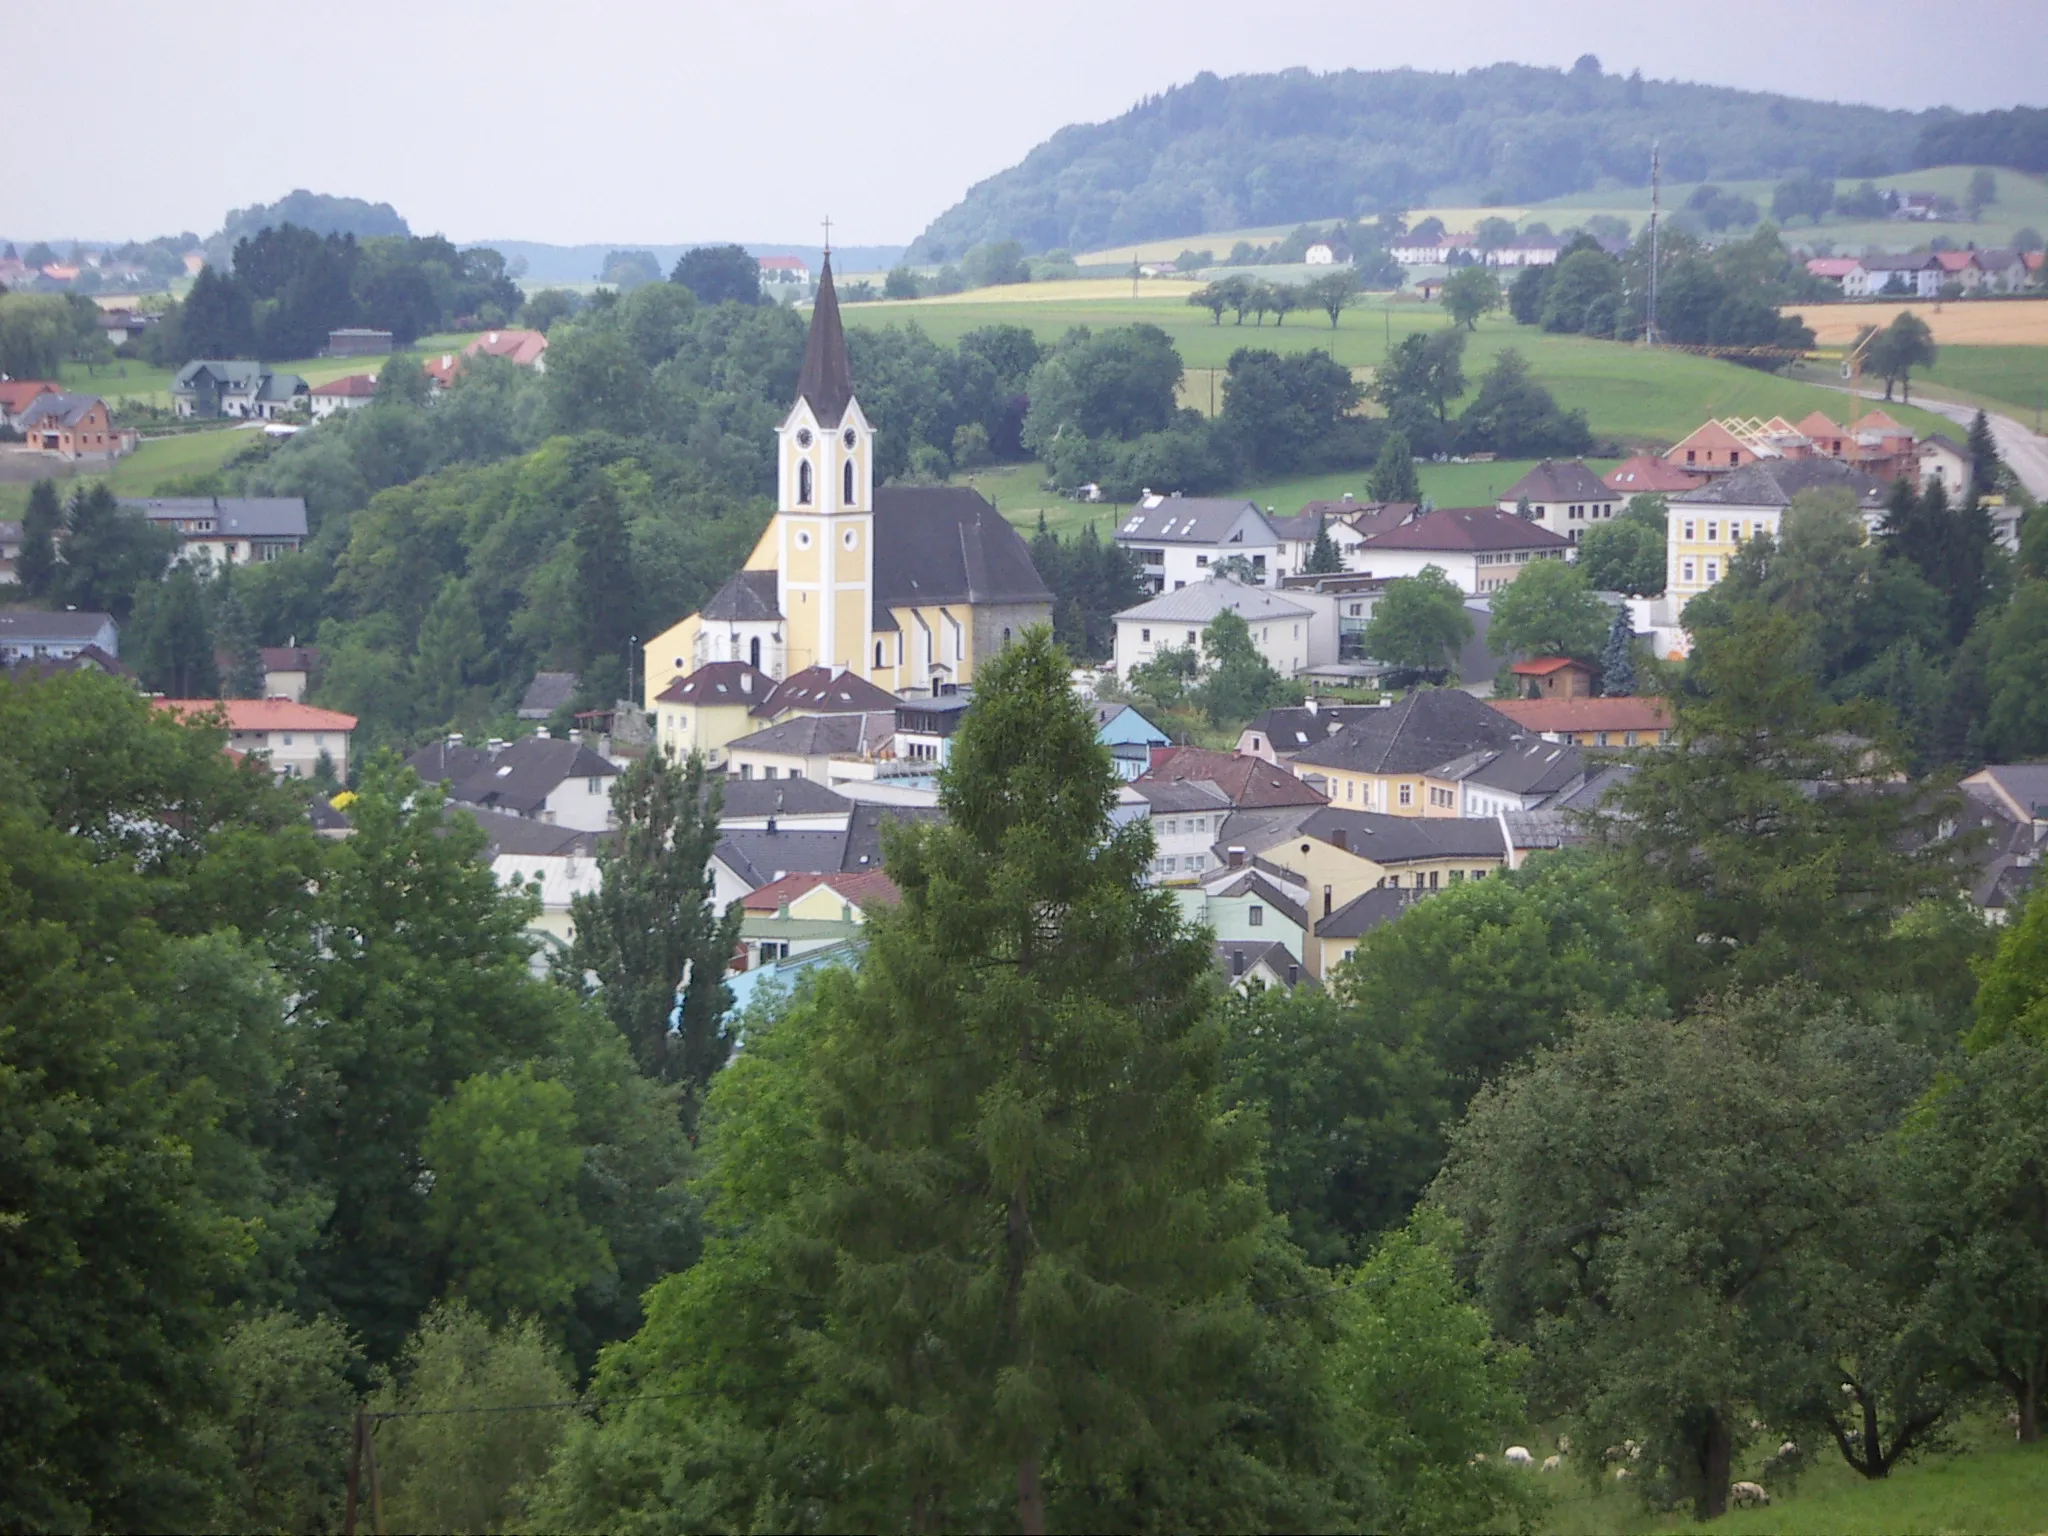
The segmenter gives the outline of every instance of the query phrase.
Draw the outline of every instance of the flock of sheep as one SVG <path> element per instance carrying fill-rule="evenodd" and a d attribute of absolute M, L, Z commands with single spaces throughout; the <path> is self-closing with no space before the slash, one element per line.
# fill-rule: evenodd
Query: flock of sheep
<path fill-rule="evenodd" d="M 1538 1462 L 1533 1452 L 1525 1446 L 1511 1444 L 1502 1454 L 1502 1460 L 1509 1465 L 1535 1468 L 1546 1473 L 1560 1470 L 1571 1448 L 1570 1436 L 1561 1434 L 1557 1439 L 1558 1451 Z M 1625 1440 L 1620 1445 L 1608 1447 L 1603 1454 L 1604 1462 L 1616 1465 L 1612 1476 L 1618 1482 L 1628 1480 L 1632 1474 L 1629 1463 L 1639 1462 L 1643 1449 L 1635 1440 Z M 1730 1488 L 1731 1503 L 1736 1507 L 1767 1506 L 1771 1503 L 1770 1495 L 1760 1483 L 1740 1480 Z M 1773 1466 L 1789 1467 L 1801 1454 L 1796 1442 L 1786 1440 L 1771 1459 Z M 1480 1453 L 1472 1458 L 1475 1463 L 1487 1461 L 1486 1454 Z"/>

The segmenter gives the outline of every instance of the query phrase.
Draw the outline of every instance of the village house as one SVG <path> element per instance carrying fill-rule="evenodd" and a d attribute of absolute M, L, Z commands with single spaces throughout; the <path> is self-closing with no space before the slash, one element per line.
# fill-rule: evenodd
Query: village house
<path fill-rule="evenodd" d="M 522 695 L 515 712 L 517 719 L 544 724 L 574 702 L 579 685 L 579 675 L 573 672 L 538 671 Z"/>
<path fill-rule="evenodd" d="M 1511 669 L 1519 698 L 1586 698 L 1593 694 L 1593 669 L 1583 662 L 1570 658 L 1553 656 L 1533 658 L 1515 663 Z"/>
<path fill-rule="evenodd" d="M 597 857 L 602 845 L 614 834 L 555 825 L 475 805 L 454 803 L 450 810 L 473 819 L 489 838 L 484 854 L 500 887 L 519 886 L 540 900 L 540 910 L 526 930 L 542 941 L 532 960 L 536 972 L 545 972 L 555 958 L 566 956 L 575 936 L 571 905 L 577 896 L 594 896 L 602 889 L 602 876 Z"/>
<path fill-rule="evenodd" d="M 1844 296 L 1849 298 L 1898 297 L 1937 298 L 1947 274 L 1940 260 L 1933 254 L 1915 255 L 1872 255 L 1863 257 L 1842 279 Z"/>
<path fill-rule="evenodd" d="M 1966 449 L 1944 435 L 1937 434 L 1916 444 L 1914 450 L 1918 482 L 1923 489 L 1934 484 L 1941 485 L 1951 506 L 1959 505 L 1968 500 L 1974 481 L 1974 459 Z"/>
<path fill-rule="evenodd" d="M 845 833 L 858 807 L 857 802 L 809 779 L 743 780 L 728 776 L 716 776 L 707 784 L 707 795 L 715 788 L 720 802 L 718 825 L 723 830 L 767 830 L 771 825 L 788 830 Z"/>
<path fill-rule="evenodd" d="M 1395 886 L 1374 888 L 1360 893 L 1327 916 L 1315 921 L 1306 952 L 1311 973 L 1327 982 L 1336 968 L 1353 955 L 1366 934 L 1401 915 L 1427 892 Z"/>
<path fill-rule="evenodd" d="M 1621 510 L 1623 496 L 1600 479 L 1581 461 L 1544 459 L 1506 490 L 1498 504 L 1499 510 L 1525 517 L 1547 530 L 1577 545 L 1585 529 L 1612 518 Z"/>
<path fill-rule="evenodd" d="M 12 666 L 28 661 L 72 659 L 92 647 L 110 657 L 118 657 L 118 625 L 108 613 L 71 611 L 52 612 L 22 607 L 0 608 L 0 662 Z"/>
<path fill-rule="evenodd" d="M 108 407 L 101 398 L 83 395 L 45 392 L 30 398 L 14 421 L 29 448 L 71 460 L 96 459 L 110 460 L 135 449 L 138 435 L 131 429 L 118 429 L 112 424 Z"/>
<path fill-rule="evenodd" d="M 1234 988 L 1241 991 L 1256 983 L 1292 987 L 1309 974 L 1303 959 L 1311 928 L 1298 888 L 1291 891 L 1257 868 L 1222 870 L 1219 866 L 1206 881 L 1176 885 L 1172 891 L 1184 923 L 1207 926 L 1215 936 L 1218 965 Z"/>
<path fill-rule="evenodd" d="M 259 651 L 265 675 L 265 697 L 283 698 L 295 703 L 302 702 L 320 662 L 320 653 L 316 648 L 291 645 L 283 647 L 261 647 Z"/>
<path fill-rule="evenodd" d="M 1674 618 L 1682 621 L 1683 609 L 1693 596 L 1718 584 L 1741 546 L 1760 534 L 1780 535 L 1785 511 L 1800 492 L 1824 489 L 1848 490 L 1870 527 L 1882 516 L 1886 485 L 1838 460 L 1822 457 L 1760 460 L 1718 477 L 1706 486 L 1672 499 L 1668 505 L 1666 601 Z"/>
<path fill-rule="evenodd" d="M 1563 245 L 1556 239 L 1545 237 L 1520 237 L 1504 246 L 1498 247 L 1485 253 L 1485 265 L 1497 268 L 1518 268 L 1528 266 L 1549 266 L 1557 264 Z"/>
<path fill-rule="evenodd" d="M 843 779 L 868 777 L 849 766 L 895 755 L 896 717 L 893 709 L 885 711 L 795 717 L 729 741 L 726 746 L 728 771 L 741 779 L 807 779 L 830 786 Z"/>
<path fill-rule="evenodd" d="M 1506 749 L 1525 737 L 1525 731 L 1500 712 L 1458 689 L 1417 689 L 1387 708 L 1370 711 L 1295 755 L 1293 770 L 1328 796 L 1333 806 L 1410 817 L 1461 814 L 1455 796 L 1427 783 L 1430 771 L 1479 749 Z"/>
<path fill-rule="evenodd" d="M 744 661 L 713 662 L 673 681 L 653 699 L 656 741 L 662 750 L 679 759 L 699 751 L 713 768 L 724 768 L 728 743 L 761 729 L 752 712 L 775 689 L 772 679 Z"/>
<path fill-rule="evenodd" d="M 61 386 L 49 381 L 0 379 L 0 421 L 10 428 L 19 431 L 22 412 L 39 396 L 62 393 Z"/>
<path fill-rule="evenodd" d="M 1412 236 L 1399 237 L 1389 248 L 1391 259 L 1404 266 L 1445 265 L 1460 257 L 1476 260 L 1482 256 L 1475 237 L 1470 231 L 1443 232 L 1432 240 L 1420 240 Z"/>
<path fill-rule="evenodd" d="M 1639 453 L 1624 461 L 1602 477 L 1602 484 L 1626 500 L 1642 494 L 1672 495 L 1697 488 L 1708 478 L 1702 473 L 1684 469 L 1659 456 Z"/>
<path fill-rule="evenodd" d="M 1569 558 L 1571 543 L 1566 537 L 1494 507 L 1442 508 L 1427 512 L 1400 526 L 1367 538 L 1352 556 L 1363 574 L 1384 578 L 1412 577 L 1433 564 L 1465 593 L 1478 594 L 1493 592 L 1513 581 L 1532 560 Z"/>
<path fill-rule="evenodd" d="M 1311 696 L 1302 706 L 1280 706 L 1262 712 L 1242 730 L 1236 747 L 1239 753 L 1255 756 L 1276 764 L 1291 764 L 1297 754 L 1355 721 L 1383 709 L 1385 705 L 1349 705 L 1324 703 Z"/>
<path fill-rule="evenodd" d="M 1130 704 L 1104 703 L 1091 706 L 1097 729 L 1097 742 L 1110 750 L 1114 768 L 1119 778 L 1127 782 L 1136 779 L 1150 767 L 1152 748 L 1171 746 L 1171 739 Z"/>
<path fill-rule="evenodd" d="M 1119 681 L 1127 682 L 1133 668 L 1149 663 L 1165 650 L 1194 650 L 1200 671 L 1209 670 L 1210 662 L 1202 655 L 1201 636 L 1222 612 L 1234 612 L 1244 619 L 1257 652 L 1284 677 L 1292 677 L 1319 660 L 1335 658 L 1334 636 L 1317 634 L 1316 611 L 1306 603 L 1230 577 L 1217 577 L 1162 594 L 1114 616 L 1114 668 Z"/>
<path fill-rule="evenodd" d="M 803 258 L 795 256 L 768 256 L 757 259 L 760 282 L 765 293 L 778 302 L 791 302 L 808 294 L 811 281 L 810 269 Z"/>
<path fill-rule="evenodd" d="M 320 421 L 338 413 L 362 408 L 370 404 L 375 397 L 377 382 L 375 375 L 353 374 L 312 387 L 308 395 L 309 409 L 313 420 Z"/>
<path fill-rule="evenodd" d="M 1154 856 L 1147 875 L 1154 884 L 1195 878 L 1214 863 L 1211 851 L 1223 824 L 1233 809 L 1230 799 L 1213 780 L 1152 777 L 1147 775 L 1132 781 L 1132 789 L 1146 801 L 1154 837 Z"/>
<path fill-rule="evenodd" d="M 194 360 L 183 365 L 170 387 L 176 414 L 183 418 L 275 420 L 310 406 L 310 385 L 297 374 L 275 373 L 267 364 L 252 360 Z"/>
<path fill-rule="evenodd" d="M 177 531 L 183 542 L 179 560 L 217 565 L 265 563 L 302 549 L 308 536 L 307 510 L 302 497 L 235 498 L 231 497 L 120 498 L 121 507 L 142 513 L 151 523 Z"/>
<path fill-rule="evenodd" d="M 1267 516 L 1266 521 L 1280 541 L 1281 550 L 1274 568 L 1276 581 L 1283 582 L 1292 576 L 1306 572 L 1319 534 L 1327 536 L 1346 568 L 1352 554 L 1367 535 L 1345 517 L 1305 507 L 1302 512 L 1290 517 Z M 1354 512 L 1362 510 L 1356 503 L 1347 510 Z"/>
<path fill-rule="evenodd" d="M 1668 740 L 1673 725 L 1663 700 L 1654 697 L 1610 696 L 1595 698 L 1546 698 L 1492 701 L 1492 708 L 1526 731 L 1547 741 L 1569 743 L 1584 747 L 1623 748 L 1660 745 Z"/>
<path fill-rule="evenodd" d="M 859 939 L 859 931 L 873 912 L 900 903 L 900 891 L 880 869 L 857 873 L 836 871 L 790 873 L 742 896 L 741 940 L 747 970 Z"/>
<path fill-rule="evenodd" d="M 828 257 L 822 272 L 794 404 L 778 430 L 777 512 L 741 570 L 706 606 L 645 643 L 646 707 L 673 679 L 716 657 L 701 642 L 724 630 L 753 667 L 777 679 L 816 665 L 843 667 L 886 691 L 972 682 L 979 661 L 1000 652 L 1029 625 L 1050 622 L 1051 595 L 1033 566 L 1027 544 L 989 502 L 969 487 L 876 487 L 873 433 L 856 396 Z"/>
<path fill-rule="evenodd" d="M 1808 260 L 1804 265 L 1810 274 L 1841 287 L 1850 273 L 1856 271 L 1860 264 L 1859 259 L 1854 257 L 1816 257 Z"/>
<path fill-rule="evenodd" d="M 510 742 L 493 739 L 484 747 L 468 747 L 458 735 L 414 752 L 406 762 L 426 782 L 444 784 L 451 800 L 556 826 L 591 832 L 607 830 L 615 824 L 610 797 L 621 768 L 585 744 L 580 732 L 571 732 L 566 741 L 542 733 Z"/>
<path fill-rule="evenodd" d="M 1535 810 L 1584 785 L 1588 773 L 1578 748 L 1530 737 L 1503 748 L 1483 748 L 1429 770 L 1425 777 L 1430 816 L 1453 814 L 1465 819 L 1485 819 Z"/>
<path fill-rule="evenodd" d="M 283 699 L 171 699 L 159 697 L 152 700 L 153 706 L 185 716 L 223 715 L 228 733 L 227 748 L 238 754 L 263 758 L 279 778 L 309 778 L 315 776 L 325 758 L 335 782 L 347 779 L 351 733 L 358 722 L 354 716 Z"/>
<path fill-rule="evenodd" d="M 1282 563 L 1284 540 L 1254 502 L 1242 499 L 1163 496 L 1146 492 L 1113 536 L 1113 542 L 1131 556 L 1139 568 L 1141 579 L 1153 593 L 1168 592 L 1202 582 L 1225 560 L 1242 559 L 1250 569 L 1244 579 L 1259 585 L 1271 585 Z"/>

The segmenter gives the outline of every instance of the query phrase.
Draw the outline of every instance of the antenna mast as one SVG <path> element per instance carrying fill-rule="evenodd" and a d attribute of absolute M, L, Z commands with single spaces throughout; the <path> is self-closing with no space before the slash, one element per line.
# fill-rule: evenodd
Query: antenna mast
<path fill-rule="evenodd" d="M 1659 270 L 1659 221 L 1661 206 L 1661 165 L 1660 142 L 1653 140 L 1652 161 L 1652 204 L 1650 216 L 1650 259 L 1646 325 L 1643 339 L 1646 346 L 1655 346 L 1658 341 L 1657 309 Z"/>

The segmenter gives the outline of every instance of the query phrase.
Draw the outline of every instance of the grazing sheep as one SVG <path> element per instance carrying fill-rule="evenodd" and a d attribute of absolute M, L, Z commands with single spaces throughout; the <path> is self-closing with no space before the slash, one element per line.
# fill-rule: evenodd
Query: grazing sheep
<path fill-rule="evenodd" d="M 1629 1461 L 1640 1461 L 1642 1450 L 1641 1444 L 1631 1439 L 1623 1442 Z"/>
<path fill-rule="evenodd" d="M 1614 1473 L 1614 1480 L 1617 1482 L 1626 1481 L 1631 1475 L 1630 1470 L 1625 1467 L 1618 1467 Z"/>
<path fill-rule="evenodd" d="M 1489 1459 L 1485 1453 L 1475 1453 L 1470 1460 L 1470 1465 L 1477 1465 L 1487 1463 Z"/>
<path fill-rule="evenodd" d="M 1503 1454 L 1504 1461 L 1513 1465 L 1529 1465 L 1533 1463 L 1534 1459 L 1531 1452 L 1525 1447 L 1517 1445 L 1508 1447 Z"/>
<path fill-rule="evenodd" d="M 1607 1462 L 1616 1462 L 1624 1459 L 1626 1454 L 1621 1446 L 1608 1446 L 1603 1453 L 1603 1460 Z"/>
<path fill-rule="evenodd" d="M 1558 1452 L 1562 1455 L 1568 1455 L 1571 1450 L 1571 1437 L 1566 1434 L 1560 1434 L 1556 1441 Z"/>
<path fill-rule="evenodd" d="M 1544 1459 L 1539 1470 L 1546 1473 L 1558 1470 L 1561 1466 L 1562 1460 L 1561 1455 L 1553 1454 Z"/>
<path fill-rule="evenodd" d="M 1768 1507 L 1771 1502 L 1770 1496 L 1762 1486 L 1753 1482 L 1736 1482 L 1730 1490 L 1732 1503 L 1738 1507 L 1759 1506 Z"/>
<path fill-rule="evenodd" d="M 1796 1460 L 1802 1453 L 1795 1441 L 1787 1440 L 1780 1445 L 1776 1454 L 1780 1460 Z"/>

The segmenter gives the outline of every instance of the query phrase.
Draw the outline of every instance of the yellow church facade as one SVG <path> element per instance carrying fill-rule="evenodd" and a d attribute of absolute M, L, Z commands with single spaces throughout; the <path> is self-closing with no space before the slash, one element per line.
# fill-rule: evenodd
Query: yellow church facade
<path fill-rule="evenodd" d="M 795 402 L 778 430 L 777 513 L 742 567 L 702 608 L 647 642 L 643 651 L 646 706 L 677 680 L 716 663 L 741 662 L 777 681 L 815 666 L 850 671 L 890 692 L 972 683 L 977 661 L 995 652 L 1033 623 L 1050 623 L 1052 599 L 1031 561 L 1028 547 L 991 504 L 968 487 L 875 487 L 873 430 L 856 398 L 827 254 Z"/>

